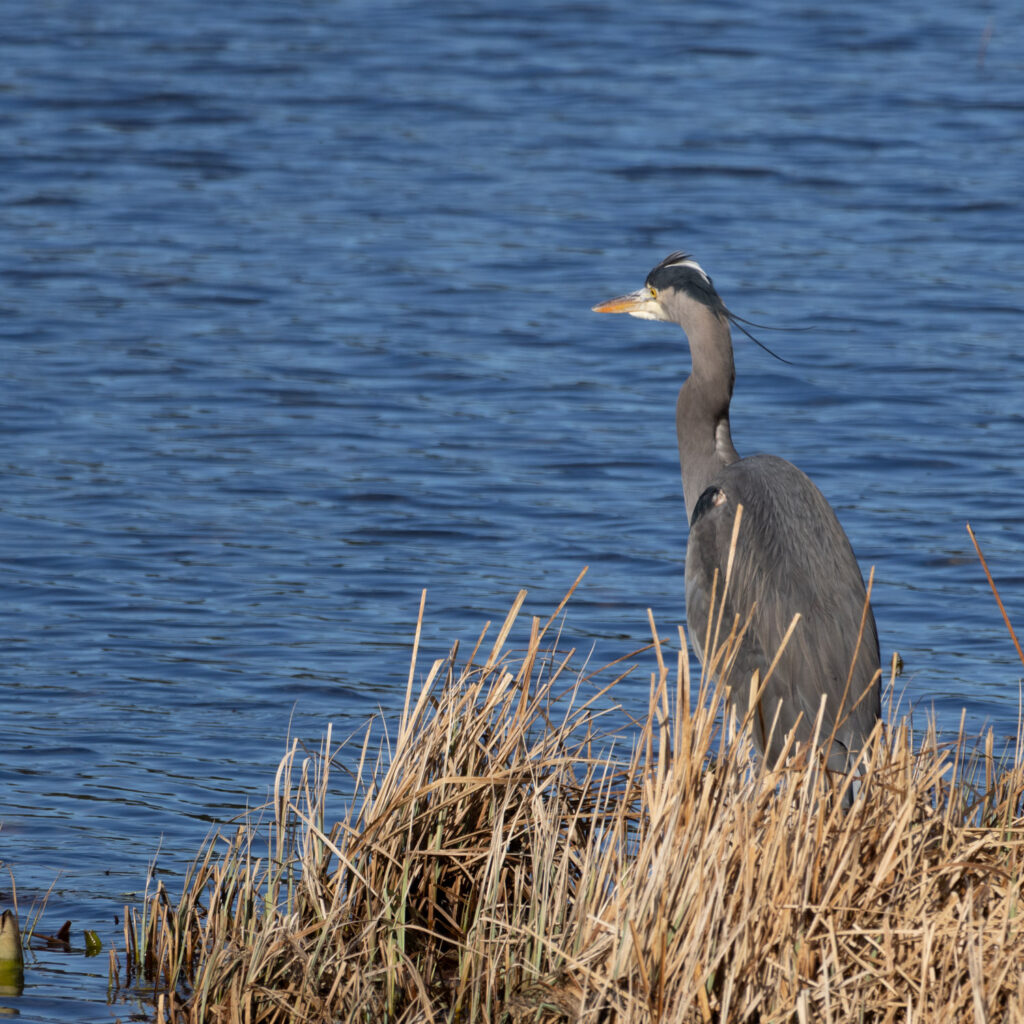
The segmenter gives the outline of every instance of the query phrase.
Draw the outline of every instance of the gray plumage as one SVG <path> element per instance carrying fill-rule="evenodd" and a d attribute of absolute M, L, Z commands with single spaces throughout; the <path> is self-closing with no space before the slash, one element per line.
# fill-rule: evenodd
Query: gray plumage
<path fill-rule="evenodd" d="M 713 587 L 717 612 L 738 505 L 744 507 L 720 633 L 723 640 L 737 616 L 741 624 L 752 616 L 727 681 L 740 714 L 747 711 L 752 673 L 763 679 L 795 614 L 802 616 L 765 688 L 754 721 L 754 739 L 760 753 L 773 762 L 783 748 L 786 735 L 795 728 L 797 742 L 810 741 L 823 695 L 826 699 L 820 734 L 822 743 L 835 731 L 828 767 L 845 771 L 880 717 L 880 653 L 873 615 L 869 606 L 857 646 L 867 596 L 851 545 L 827 500 L 805 474 L 786 460 L 768 455 L 739 456 L 730 438 L 729 409 L 735 377 L 730 327 L 735 320 L 698 264 L 683 253 L 673 253 L 652 270 L 642 290 L 593 307 L 600 312 L 628 312 L 637 317 L 678 323 L 686 332 L 691 352 L 691 373 L 679 392 L 676 415 L 684 498 L 690 527 L 685 570 L 687 619 L 691 641 L 703 663 Z M 776 710 L 779 717 L 768 741 Z"/>

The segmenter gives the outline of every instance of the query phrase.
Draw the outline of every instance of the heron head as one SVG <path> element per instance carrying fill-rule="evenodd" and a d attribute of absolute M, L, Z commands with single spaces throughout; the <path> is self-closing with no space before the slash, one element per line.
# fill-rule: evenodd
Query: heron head
<path fill-rule="evenodd" d="M 725 323 L 731 324 L 779 361 L 791 365 L 790 361 L 779 356 L 749 331 L 747 325 L 770 330 L 784 329 L 755 323 L 733 313 L 727 308 L 715 289 L 711 279 L 697 262 L 687 254 L 677 251 L 670 254 L 651 270 L 642 289 L 595 305 L 593 311 L 603 313 L 627 313 L 638 318 L 678 323 L 692 341 L 697 333 Z M 724 335 L 727 344 L 731 344 L 727 331 Z M 716 332 L 715 337 L 722 338 L 722 334 Z"/>
<path fill-rule="evenodd" d="M 700 307 L 701 312 L 708 310 L 720 317 L 728 317 L 728 311 L 717 293 L 709 276 L 693 258 L 681 252 L 673 252 L 652 269 L 647 276 L 644 287 L 635 292 L 592 306 L 594 311 L 604 313 L 627 313 L 638 318 L 674 322 L 685 326 L 698 311 L 696 307 Z"/>

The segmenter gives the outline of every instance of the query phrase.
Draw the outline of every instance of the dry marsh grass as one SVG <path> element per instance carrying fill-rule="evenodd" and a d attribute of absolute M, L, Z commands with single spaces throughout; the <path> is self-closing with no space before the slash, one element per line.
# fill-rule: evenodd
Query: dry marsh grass
<path fill-rule="evenodd" d="M 771 769 L 751 770 L 743 726 L 720 714 L 723 695 L 697 679 L 692 702 L 684 644 L 671 658 L 654 635 L 649 714 L 614 751 L 609 738 L 623 718 L 591 683 L 582 682 L 548 637 L 552 624 L 533 619 L 527 648 L 515 656 L 505 648 L 524 597 L 521 593 L 494 641 L 460 660 L 457 650 L 416 683 L 415 654 L 404 711 L 390 746 L 372 750 L 368 735 L 346 762 L 359 764 L 348 817 L 333 823 L 324 815 L 338 762 L 329 732 L 319 753 L 289 752 L 280 765 L 267 818 L 207 842 L 175 896 L 160 883 L 141 908 L 127 912 L 124 957 L 111 959 L 117 986 L 152 986 L 159 1021 L 282 1024 L 289 1022 L 851 1022 L 1024 1021 L 1024 817 L 1024 757 L 1020 748 L 1003 757 L 992 742 L 939 744 L 933 731 L 914 744 L 906 720 L 877 733 L 862 759 L 861 783 L 847 811 L 827 775 L 799 755 Z"/>

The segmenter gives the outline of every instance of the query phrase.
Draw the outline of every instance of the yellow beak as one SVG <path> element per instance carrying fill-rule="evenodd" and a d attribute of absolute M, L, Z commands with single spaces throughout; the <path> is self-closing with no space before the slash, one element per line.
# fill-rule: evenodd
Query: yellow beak
<path fill-rule="evenodd" d="M 600 313 L 634 313 L 645 309 L 652 296 L 644 289 L 632 293 L 608 300 L 592 307 L 593 311 Z"/>

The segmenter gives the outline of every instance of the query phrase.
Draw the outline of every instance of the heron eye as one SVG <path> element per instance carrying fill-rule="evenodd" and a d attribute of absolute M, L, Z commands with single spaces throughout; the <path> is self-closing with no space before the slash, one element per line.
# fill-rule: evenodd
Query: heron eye
<path fill-rule="evenodd" d="M 649 290 L 651 298 L 657 298 L 658 294 L 657 289 L 652 286 L 649 286 Z"/>

